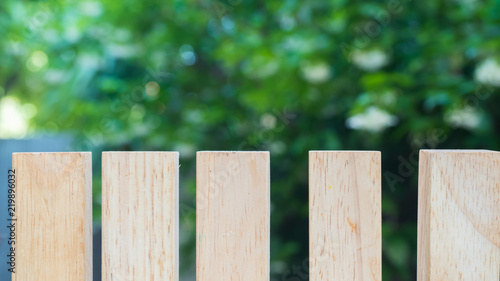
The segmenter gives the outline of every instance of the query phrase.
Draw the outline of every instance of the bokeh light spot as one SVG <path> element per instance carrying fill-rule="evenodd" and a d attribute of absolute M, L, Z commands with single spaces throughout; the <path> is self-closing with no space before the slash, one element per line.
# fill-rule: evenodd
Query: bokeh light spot
<path fill-rule="evenodd" d="M 160 90 L 160 87 L 158 83 L 154 81 L 151 81 L 147 83 L 145 89 L 146 87 L 146 93 L 148 97 L 153 98 L 157 97 L 158 94 Z"/>
<path fill-rule="evenodd" d="M 190 66 L 195 64 L 197 59 L 196 55 L 193 49 L 190 45 L 183 45 L 179 50 L 179 51 L 181 58 L 183 64 L 186 65 Z"/>
<path fill-rule="evenodd" d="M 26 64 L 27 69 L 32 72 L 37 72 L 41 70 L 48 64 L 49 60 L 47 55 L 42 51 L 37 51 L 33 52 L 33 53 L 27 61 Z"/>

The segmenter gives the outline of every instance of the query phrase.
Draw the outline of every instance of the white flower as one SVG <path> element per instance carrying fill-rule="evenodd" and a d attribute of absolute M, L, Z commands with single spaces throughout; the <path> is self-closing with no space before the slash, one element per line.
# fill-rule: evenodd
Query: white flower
<path fill-rule="evenodd" d="M 277 121 L 275 116 L 271 114 L 267 113 L 261 116 L 261 118 L 260 123 L 261 121 L 261 125 L 267 129 L 273 129 L 276 125 Z"/>
<path fill-rule="evenodd" d="M 79 55 L 78 56 L 77 61 L 81 68 L 90 69 L 96 69 L 101 66 L 102 62 L 100 57 L 96 55 L 88 53 L 84 53 Z"/>
<path fill-rule="evenodd" d="M 455 128 L 460 127 L 467 129 L 473 129 L 477 127 L 480 123 L 481 117 L 477 110 L 472 107 L 468 106 L 463 108 L 458 109 L 454 109 L 448 112 L 445 116 L 445 121 Z"/>
<path fill-rule="evenodd" d="M 475 78 L 480 82 L 484 84 L 486 84 L 494 86 L 500 86 L 500 65 L 496 60 L 492 58 L 489 58 L 484 61 L 476 68 L 475 73 Z"/>
<path fill-rule="evenodd" d="M 52 84 L 57 84 L 65 81 L 67 76 L 67 72 L 62 70 L 52 69 L 50 69 L 45 72 L 45 81 Z"/>
<path fill-rule="evenodd" d="M 268 58 L 263 56 L 257 56 L 251 58 L 243 63 L 242 68 L 242 72 L 246 75 L 251 78 L 265 78 L 275 74 L 279 70 L 279 65 L 277 61 Z"/>
<path fill-rule="evenodd" d="M 128 58 L 136 56 L 137 54 L 140 50 L 139 49 L 136 45 L 122 44 L 115 44 L 111 43 L 106 46 L 108 53 L 112 56 L 116 58 Z"/>
<path fill-rule="evenodd" d="M 380 50 L 374 49 L 376 50 L 364 51 L 357 50 L 352 53 L 352 60 L 355 65 L 359 68 L 366 71 L 374 71 L 379 69 L 387 64 L 389 60 L 388 56 L 384 52 Z"/>
<path fill-rule="evenodd" d="M 346 120 L 346 126 L 351 129 L 358 130 L 364 130 L 372 132 L 379 132 L 385 129 L 390 126 L 394 126 L 398 123 L 398 118 L 381 109 L 373 106 L 368 108 L 364 113 L 357 114 L 351 117 Z"/>
<path fill-rule="evenodd" d="M 82 14 L 91 17 L 97 17 L 101 15 L 102 13 L 102 7 L 100 3 L 98 2 L 92 2 L 86 1 L 88 2 L 84 2 L 80 3 L 80 10 Z"/>
<path fill-rule="evenodd" d="M 313 84 L 318 84 L 326 81 L 330 78 L 331 74 L 331 71 L 329 65 L 323 62 L 312 64 L 314 63 L 305 63 L 301 65 L 301 69 L 304 79 Z"/>

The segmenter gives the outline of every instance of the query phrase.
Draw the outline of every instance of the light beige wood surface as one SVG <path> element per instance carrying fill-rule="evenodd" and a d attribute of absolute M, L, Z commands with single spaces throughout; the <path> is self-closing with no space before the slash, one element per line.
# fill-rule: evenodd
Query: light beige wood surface
<path fill-rule="evenodd" d="M 463 281 L 498 281 L 500 277 L 500 152 L 477 150 L 422 150 L 420 154 L 419 181 L 418 245 L 418 281 L 439 281 L 444 280 Z"/>
<path fill-rule="evenodd" d="M 17 216 L 16 273 L 11 276 L 16 281 L 32 281 L 36 280 L 45 281 L 92 281 L 92 182 L 91 153 L 86 151 L 81 153 L 14 153 L 12 166 L 16 173 L 17 189 L 16 214 Z"/>
<path fill-rule="evenodd" d="M 270 179 L 269 152 L 197 152 L 197 273 L 197 281 L 229 280 L 234 281 L 269 281 L 270 239 Z"/>
<path fill-rule="evenodd" d="M 177 152 L 103 152 L 102 158 L 102 281 L 128 281 L 149 280 L 178 281 L 178 178 L 179 156 Z"/>
<path fill-rule="evenodd" d="M 381 159 L 380 152 L 366 151 L 309 151 L 309 233 L 310 269 L 309 281 L 341 281 L 368 280 L 381 281 Z"/>

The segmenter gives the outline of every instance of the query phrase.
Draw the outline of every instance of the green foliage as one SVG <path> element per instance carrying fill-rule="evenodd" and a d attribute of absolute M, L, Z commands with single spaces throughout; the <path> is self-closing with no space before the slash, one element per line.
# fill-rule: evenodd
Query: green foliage
<path fill-rule="evenodd" d="M 305 260 L 308 255 L 307 204 L 308 150 L 368 149 L 383 151 L 384 280 L 415 280 L 418 148 L 483 148 L 500 150 L 500 94 L 500 65 L 496 60 L 500 54 L 500 2 L 494 0 L 384 1 L 279 1 L 205 0 L 83 1 L 61 0 L 31 1 L 3 0 L 0 4 L 0 93 L 36 106 L 36 116 L 29 120 L 34 131 L 73 132 L 79 140 L 73 150 L 175 150 L 181 151 L 181 191 L 182 267 L 189 272 L 194 262 L 194 195 L 195 191 L 194 168 L 196 150 L 270 150 L 272 167 L 272 280 L 305 280 L 291 270 L 294 265 L 306 273 Z M 94 196 L 96 220 L 100 214 L 99 183 L 96 179 Z M 95 165 L 95 176 L 99 177 L 99 165 Z"/>

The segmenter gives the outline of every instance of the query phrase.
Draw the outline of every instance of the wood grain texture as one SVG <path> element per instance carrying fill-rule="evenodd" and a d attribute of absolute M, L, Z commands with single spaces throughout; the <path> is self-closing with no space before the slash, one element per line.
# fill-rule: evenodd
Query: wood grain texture
<path fill-rule="evenodd" d="M 270 246 L 270 179 L 269 152 L 197 152 L 197 279 L 197 281 L 229 280 L 234 281 L 269 281 Z"/>
<path fill-rule="evenodd" d="M 178 178 L 179 156 L 177 152 L 103 152 L 102 157 L 102 258 L 103 262 L 102 271 L 102 281 L 124 281 L 147 280 L 178 281 L 178 208 Z"/>
<path fill-rule="evenodd" d="M 417 280 L 422 281 L 461 280 L 473 281 L 486 280 L 498 281 L 500 277 L 500 152 L 480 150 L 422 150 L 420 154 L 419 177 L 418 250 L 418 267 Z"/>
<path fill-rule="evenodd" d="M 12 280 L 19 281 L 47 280 L 54 281 L 92 281 L 92 183 L 91 152 L 85 152 L 81 153 L 14 153 L 12 166 L 16 173 L 17 185 L 17 231 L 16 252 L 17 258 L 16 273 L 12 275 Z"/>
<path fill-rule="evenodd" d="M 309 281 L 320 281 L 381 280 L 381 159 L 380 152 L 364 151 L 310 151 L 309 156 L 309 232 L 310 270 Z"/>

